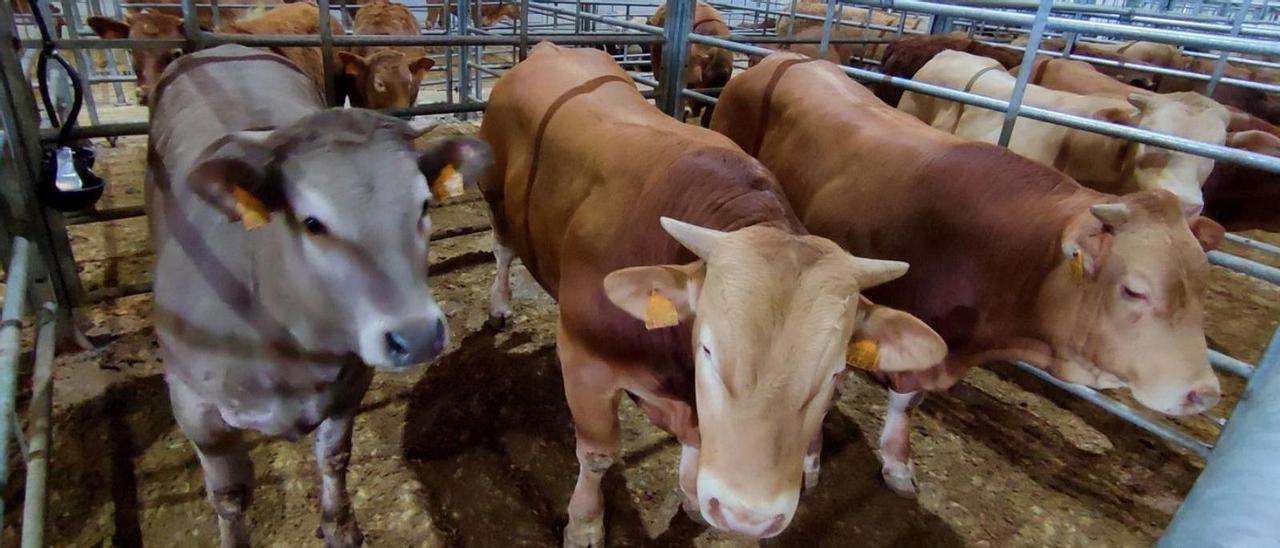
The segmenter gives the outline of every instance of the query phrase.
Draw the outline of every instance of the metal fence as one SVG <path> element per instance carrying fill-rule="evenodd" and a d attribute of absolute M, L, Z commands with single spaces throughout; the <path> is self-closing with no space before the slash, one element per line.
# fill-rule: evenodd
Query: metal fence
<path fill-rule="evenodd" d="M 357 36 L 334 28 L 321 16 L 321 36 L 247 36 L 204 31 L 197 25 L 196 8 L 222 9 L 235 5 L 182 0 L 186 39 L 171 41 L 85 38 L 84 15 L 122 15 L 120 0 L 59 0 L 68 34 L 55 40 L 58 47 L 73 51 L 89 86 L 110 86 L 117 104 L 126 102 L 123 86 L 133 75 L 117 69 L 116 55 L 128 56 L 128 48 L 202 48 L 229 42 L 253 46 L 316 46 L 326 49 L 359 45 L 417 45 L 444 48 L 432 54 L 444 61 L 424 86 L 444 87 L 445 102 L 421 104 L 393 114 L 402 116 L 452 114 L 463 116 L 484 110 L 485 84 L 525 56 L 531 43 L 545 40 L 565 44 L 619 47 L 664 42 L 664 91 L 650 75 L 635 72 L 635 78 L 669 115 L 683 112 L 683 100 L 714 102 L 718 90 L 685 90 L 682 67 L 691 42 L 710 45 L 752 56 L 772 53 L 751 43 L 798 42 L 763 29 L 739 32 L 727 39 L 692 34 L 693 1 L 673 3 L 662 28 L 629 20 L 654 13 L 659 0 L 519 0 L 519 17 L 486 29 L 473 24 L 474 3 L 440 0 L 442 26 L 415 37 Z M 1127 68 L 1273 92 L 1280 87 L 1222 77 L 1228 61 L 1268 64 L 1230 54 L 1280 55 L 1280 5 L 1267 0 L 1245 0 L 1234 3 L 1156 0 L 1128 1 L 1123 5 L 1037 2 L 1022 0 L 841 0 L 847 3 L 902 16 L 896 27 L 862 23 L 858 26 L 901 34 L 952 30 L 1016 30 L 1030 35 L 1013 95 L 1005 101 L 881 74 L 863 67 L 843 66 L 844 71 L 860 81 L 881 83 L 1007 113 L 1000 143 L 1006 143 L 1018 118 L 1029 118 L 1280 173 L 1280 159 L 1023 105 L 1022 98 L 1041 37 L 1053 33 L 1076 39 L 1150 40 L 1198 49 L 1217 60 L 1212 74 L 1126 64 Z M 29 486 L 23 545 L 39 546 L 48 428 L 48 369 L 53 357 L 53 339 L 73 330 L 75 309 L 93 302 L 149 290 L 145 285 L 111 289 L 90 295 L 82 289 L 65 226 L 142 216 L 140 207 L 62 214 L 40 206 L 34 190 L 42 148 L 57 139 L 54 131 L 40 123 L 23 58 L 41 42 L 30 35 L 13 34 L 23 28 L 10 3 L 0 1 L 0 69 L 3 73 L 2 115 L 15 184 L 4 185 L 5 229 L 15 235 L 10 253 L 4 322 L 0 329 L 0 413 L 12 413 L 19 329 L 24 302 L 38 302 L 35 390 L 30 419 L 33 433 L 26 447 Z M 1248 390 L 1220 438 L 1218 448 L 1088 388 L 1064 383 L 1025 363 L 1018 367 L 1197 455 L 1209 457 L 1209 468 L 1171 527 L 1165 544 L 1185 547 L 1195 535 L 1214 530 L 1206 521 L 1228 510 L 1280 508 L 1279 489 L 1269 489 L 1270 506 L 1254 500 L 1243 504 L 1232 490 L 1246 472 L 1271 487 L 1280 487 L 1280 465 L 1265 469 L 1263 456 L 1280 454 L 1280 408 L 1280 330 L 1257 367 L 1211 350 L 1209 360 L 1221 372 L 1249 379 Z M 712 0 L 734 27 L 781 16 L 824 21 L 820 49 L 848 39 L 832 38 L 836 0 L 829 0 L 826 18 L 796 14 L 796 0 Z M 90 124 L 71 132 L 73 139 L 145 135 L 147 123 L 101 123 L 92 91 L 85 93 Z M 1280 269 L 1217 251 L 1209 253 L 1210 262 L 1280 285 Z M 321 14 L 336 13 L 349 23 L 348 1 L 317 0 Z M 1280 248 L 1231 234 L 1229 240 L 1280 257 Z M 631 68 L 646 61 L 645 53 L 614 51 L 619 62 Z M 327 98 L 335 99 L 332 55 L 324 57 Z M 89 52 L 105 50 L 106 72 L 96 73 Z M 922 31 L 904 28 L 907 14 L 928 20 Z M 10 422 L 0 416 L 0 452 L 7 446 Z M 429 3 L 410 2 L 410 10 L 423 15 Z M 1076 59 L 1107 65 L 1115 62 L 1072 55 Z M 7 480 L 7 471 L 0 467 L 0 482 Z"/>

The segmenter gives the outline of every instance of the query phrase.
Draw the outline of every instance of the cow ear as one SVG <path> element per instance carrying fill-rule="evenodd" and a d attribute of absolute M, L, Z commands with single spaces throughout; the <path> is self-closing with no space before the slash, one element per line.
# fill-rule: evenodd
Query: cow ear
<path fill-rule="evenodd" d="M 367 59 L 353 53 L 344 51 L 337 52 L 338 58 L 342 65 L 342 70 L 344 75 L 352 77 L 359 77 L 367 73 L 368 69 L 368 64 Z"/>
<path fill-rule="evenodd" d="M 1204 251 L 1206 252 L 1214 250 L 1218 248 L 1225 237 L 1225 228 L 1218 223 L 1206 217 L 1200 216 L 1196 216 L 1189 220 L 1190 229 Z"/>
<path fill-rule="evenodd" d="M 648 330 L 674 326 L 693 317 L 699 292 L 705 277 L 705 263 L 700 260 L 684 265 L 662 265 L 625 268 L 612 272 L 604 278 L 603 284 L 606 295 L 613 304 L 636 319 L 644 321 Z"/>
<path fill-rule="evenodd" d="M 87 23 L 94 32 L 100 37 L 106 39 L 119 39 L 128 37 L 130 29 L 130 25 L 109 17 L 94 16 L 88 18 Z"/>
<path fill-rule="evenodd" d="M 1119 203 L 1093 205 L 1089 210 L 1081 213 L 1069 223 L 1063 234 L 1061 248 L 1064 258 L 1075 277 L 1082 280 L 1092 280 L 1109 251 L 1114 229 L 1128 220 L 1129 210 L 1127 205 Z"/>
<path fill-rule="evenodd" d="M 947 346 L 941 337 L 921 320 L 903 311 L 876 305 L 864 297 L 859 296 L 856 323 L 847 359 L 850 365 L 860 368 L 890 373 L 895 372 L 920 371 L 936 366 L 943 361 L 948 352 Z"/>
<path fill-rule="evenodd" d="M 1280 136 L 1261 130 L 1249 130 L 1247 131 L 1233 132 L 1228 134 L 1227 145 L 1232 147 L 1272 156 L 1280 156 Z"/>
<path fill-rule="evenodd" d="M 410 72 L 415 78 L 420 79 L 424 78 L 436 62 L 425 55 L 412 60 L 409 64 L 409 68 Z"/>
<path fill-rule="evenodd" d="M 477 179 L 493 162 L 493 153 L 491 147 L 483 141 L 472 137 L 450 137 L 431 142 L 419 157 L 418 164 L 421 171 L 428 181 L 434 198 L 440 200 L 461 194 L 466 188 L 474 188 Z"/>
<path fill-rule="evenodd" d="M 1254 127 L 1253 121 L 1254 117 L 1250 114 L 1246 112 L 1231 106 L 1225 106 L 1229 112 L 1228 132 L 1235 132 L 1248 130 Z"/>
<path fill-rule="evenodd" d="M 195 193 L 211 205 L 224 213 L 231 222 L 240 222 L 248 229 L 254 229 L 267 223 L 271 214 L 284 209 L 285 201 L 278 181 L 269 176 L 266 165 L 270 162 L 269 131 L 247 131 L 233 134 L 232 141 L 217 154 L 196 164 L 188 177 L 188 183 Z"/>

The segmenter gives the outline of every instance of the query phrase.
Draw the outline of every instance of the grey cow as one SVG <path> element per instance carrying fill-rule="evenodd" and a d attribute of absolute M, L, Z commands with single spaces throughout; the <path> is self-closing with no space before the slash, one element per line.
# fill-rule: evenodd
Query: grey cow
<path fill-rule="evenodd" d="M 345 487 L 354 416 L 375 368 L 399 370 L 439 356 L 447 342 L 447 324 L 427 285 L 429 180 L 453 168 L 469 179 L 488 164 L 492 154 L 484 143 L 467 137 L 437 141 L 421 154 L 411 144 L 423 131 L 397 119 L 360 109 L 327 109 L 308 78 L 281 56 L 229 44 L 178 59 L 161 77 L 152 106 L 147 178 L 147 207 L 157 262 L 154 272 L 155 323 L 175 417 L 200 457 L 210 501 L 217 513 L 222 546 L 245 546 L 249 541 L 245 518 L 255 477 L 240 431 L 250 429 L 295 440 L 318 428 L 315 450 L 322 480 L 321 529 L 327 546 L 355 546 L 362 540 Z"/>

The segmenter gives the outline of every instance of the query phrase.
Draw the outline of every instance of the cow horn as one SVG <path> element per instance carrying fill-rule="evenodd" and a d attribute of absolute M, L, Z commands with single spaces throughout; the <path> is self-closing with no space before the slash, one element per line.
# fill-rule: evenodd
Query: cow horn
<path fill-rule="evenodd" d="M 855 269 L 855 276 L 861 289 L 865 290 L 888 282 L 903 276 L 907 271 L 909 267 L 908 263 L 897 261 L 862 258 L 850 256 Z"/>
<path fill-rule="evenodd" d="M 716 246 L 727 233 L 716 230 L 705 228 L 666 217 L 661 217 L 660 221 L 664 230 L 682 245 L 704 260 L 708 259 L 710 255 Z"/>
<path fill-rule="evenodd" d="M 1108 203 L 1095 205 L 1090 207 L 1090 212 L 1098 219 L 1107 225 L 1114 227 L 1124 224 L 1129 219 L 1130 211 L 1126 204 L 1118 203 Z"/>

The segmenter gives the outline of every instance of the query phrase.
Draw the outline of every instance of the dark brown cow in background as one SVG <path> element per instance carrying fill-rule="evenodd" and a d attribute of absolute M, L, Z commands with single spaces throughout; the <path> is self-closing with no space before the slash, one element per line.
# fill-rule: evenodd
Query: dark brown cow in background
<path fill-rule="evenodd" d="M 685 67 L 685 79 L 687 88 L 694 89 L 723 87 L 732 75 L 733 67 L 733 54 L 728 50 L 691 42 Z M 730 30 L 719 11 L 707 4 L 698 0 L 693 16 L 693 33 L 697 34 L 724 38 L 730 36 Z M 706 105 L 699 101 L 691 100 L 687 104 L 690 116 L 700 117 L 703 127 L 709 126 L 711 116 L 714 110 L 714 105 Z M 654 43 L 651 52 L 651 61 L 654 77 L 661 84 L 663 80 L 662 55 L 663 49 L 661 43 Z M 663 27 L 667 8 L 665 2 L 647 21 L 649 25 Z"/>
<path fill-rule="evenodd" d="M 352 106 L 376 109 L 393 109 L 406 108 L 416 103 L 421 82 L 435 62 L 427 56 L 427 48 L 419 46 L 357 46 L 338 54 L 344 65 L 345 88 L 349 95 Z M 414 15 L 403 5 L 386 0 L 373 0 L 362 5 L 356 15 L 353 25 L 353 33 L 359 35 L 420 36 L 419 23 Z"/>
<path fill-rule="evenodd" d="M 956 50 L 994 59 L 1007 69 L 1018 66 L 1023 56 L 1022 52 L 1012 49 L 989 45 L 969 38 L 963 33 L 957 32 L 941 35 L 907 36 L 888 44 L 880 70 L 885 74 L 911 80 L 919 70 L 943 50 Z M 904 89 L 888 84 L 875 85 L 876 96 L 891 106 L 897 106 Z"/>
<path fill-rule="evenodd" d="M 1280 124 L 1280 97 L 1263 91 L 1226 84 L 1218 84 L 1211 97 L 1219 103 L 1245 111 L 1271 124 Z M 1206 95 L 1208 82 L 1173 76 L 1166 76 L 1161 81 L 1158 91 L 1162 93 L 1181 91 L 1194 91 Z M 1279 83 L 1271 80 L 1257 71 L 1228 65 L 1223 73 L 1224 77 L 1275 84 Z M 1183 70 L 1204 74 L 1213 74 L 1215 61 L 1211 59 L 1191 58 Z"/>
<path fill-rule="evenodd" d="M 1236 164 L 1224 162 L 1215 162 L 1214 168 L 1202 188 L 1205 202 L 1204 215 L 1217 221 L 1229 230 L 1235 231 L 1257 229 L 1280 233 L 1280 175 Z M 1280 128 L 1252 116 L 1240 115 L 1235 118 L 1227 139 L 1227 146 L 1280 158 Z"/>

